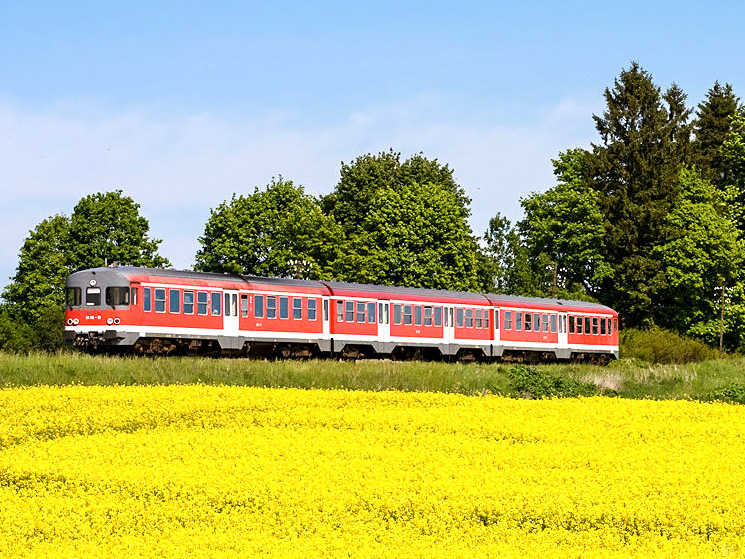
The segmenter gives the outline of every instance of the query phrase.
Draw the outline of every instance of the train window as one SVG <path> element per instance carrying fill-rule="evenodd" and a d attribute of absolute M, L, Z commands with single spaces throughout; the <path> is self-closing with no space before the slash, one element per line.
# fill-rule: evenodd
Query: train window
<path fill-rule="evenodd" d="M 197 294 L 197 311 L 198 315 L 208 315 L 208 293 L 200 290 Z"/>
<path fill-rule="evenodd" d="M 404 325 L 411 325 L 412 323 L 412 305 L 404 305 Z"/>
<path fill-rule="evenodd" d="M 489 328 L 489 316 L 490 312 L 489 310 L 485 310 L 484 313 L 484 328 L 487 329 Z"/>
<path fill-rule="evenodd" d="M 511 330 L 512 328 L 512 312 L 510 311 L 504 311 L 504 318 L 503 323 L 505 331 L 506 330 Z"/>
<path fill-rule="evenodd" d="M 302 298 L 293 298 L 293 320 L 302 320 Z"/>
<path fill-rule="evenodd" d="M 254 318 L 263 318 L 264 312 L 264 295 L 256 295 L 254 298 Z"/>
<path fill-rule="evenodd" d="M 515 330 L 518 331 L 522 331 L 523 325 L 523 313 L 521 312 L 516 311 L 515 314 Z"/>
<path fill-rule="evenodd" d="M 135 307 L 138 303 L 138 289 L 137 287 L 134 287 L 130 288 L 130 304 Z"/>
<path fill-rule="evenodd" d="M 385 318 L 385 324 L 389 324 L 389 304 L 387 304 L 384 306 Z"/>
<path fill-rule="evenodd" d="M 534 313 L 533 316 L 533 331 L 535 332 L 539 332 L 541 323 L 540 321 L 542 316 L 538 313 Z"/>
<path fill-rule="evenodd" d="M 354 303 L 353 301 L 348 301 L 346 302 L 345 311 L 345 321 L 348 322 L 354 322 L 354 312 L 355 308 Z"/>
<path fill-rule="evenodd" d="M 461 328 L 465 327 L 464 326 L 465 318 L 464 320 L 465 313 L 464 309 L 460 308 L 456 309 L 456 323 L 456 327 Z"/>
<path fill-rule="evenodd" d="M 402 319 L 401 306 L 400 304 L 395 304 L 393 313 L 394 317 L 394 324 L 399 325 L 402 323 Z"/>
<path fill-rule="evenodd" d="M 582 317 L 577 316 L 579 317 L 576 317 L 576 333 L 579 334 L 583 334 L 583 321 Z"/>
<path fill-rule="evenodd" d="M 337 322 L 344 322 L 344 302 L 342 301 L 337 301 L 337 311 L 336 318 Z"/>
<path fill-rule="evenodd" d="M 175 289 L 169 289 L 169 312 L 176 314 L 180 313 L 180 294 L 179 290 Z"/>
<path fill-rule="evenodd" d="M 129 305 L 129 288 L 125 287 L 107 287 L 105 295 L 106 305 L 113 306 L 124 306 Z"/>
<path fill-rule="evenodd" d="M 584 331 L 586 335 L 590 334 L 591 332 L 591 318 L 589 317 L 585 317 L 584 320 Z"/>
<path fill-rule="evenodd" d="M 524 328 L 526 332 L 530 332 L 532 327 L 532 317 L 531 313 L 526 312 L 525 314 L 524 312 Z"/>
<path fill-rule="evenodd" d="M 307 304 L 307 320 L 312 321 L 317 321 L 317 299 L 308 299 Z"/>
<path fill-rule="evenodd" d="M 356 306 L 356 318 L 358 323 L 365 323 L 366 319 L 365 314 L 365 306 L 366 306 L 364 302 L 358 302 Z"/>
<path fill-rule="evenodd" d="M 551 315 L 550 318 L 550 330 L 553 334 L 557 332 L 557 315 Z"/>
<path fill-rule="evenodd" d="M 325 299 L 323 301 L 323 320 L 328 322 L 329 318 L 329 301 Z"/>
<path fill-rule="evenodd" d="M 542 317 L 542 331 L 544 332 L 548 332 L 549 330 L 549 318 L 548 314 L 543 314 Z"/>
<path fill-rule="evenodd" d="M 151 292 L 150 288 L 145 287 L 147 288 L 143 288 L 143 309 L 146 313 L 151 311 Z"/>
<path fill-rule="evenodd" d="M 474 313 L 475 315 L 474 319 L 475 325 L 475 327 L 480 329 L 483 328 L 483 310 L 481 309 L 476 309 Z"/>
<path fill-rule="evenodd" d="M 615 318 L 613 320 L 613 328 L 612 332 L 614 333 L 618 332 L 618 320 L 619 319 Z"/>
<path fill-rule="evenodd" d="M 276 296 L 267 296 L 267 319 L 276 319 L 277 315 L 277 300 Z"/>
<path fill-rule="evenodd" d="M 162 288 L 155 288 L 154 291 L 154 308 L 156 313 L 165 313 L 166 305 L 166 290 Z"/>
<path fill-rule="evenodd" d="M 221 298 L 220 293 L 214 291 L 211 295 L 211 314 L 214 316 L 219 316 L 222 314 L 221 309 Z"/>
<path fill-rule="evenodd" d="M 384 315 L 383 307 L 383 303 L 379 303 L 378 306 L 378 320 L 381 325 L 383 322 L 383 313 Z"/>
<path fill-rule="evenodd" d="M 605 318 L 601 318 L 600 321 L 600 335 L 606 335 L 606 320 Z"/>
<path fill-rule="evenodd" d="M 598 326 L 598 319 L 597 317 L 593 317 L 592 320 L 592 334 L 596 335 L 599 333 Z"/>
<path fill-rule="evenodd" d="M 568 332 L 571 333 L 575 333 L 575 317 L 573 316 L 569 316 L 569 320 L 568 325 L 569 323 L 569 328 Z"/>
<path fill-rule="evenodd" d="M 234 316 L 238 316 L 238 296 L 236 293 L 232 293 L 230 299 L 230 315 Z"/>
<path fill-rule="evenodd" d="M 244 293 L 240 295 L 240 314 L 242 318 L 248 317 L 249 311 L 249 302 L 247 294 Z"/>
<path fill-rule="evenodd" d="M 442 325 L 442 307 L 435 307 L 434 310 L 434 326 L 439 327 L 443 326 Z"/>
<path fill-rule="evenodd" d="M 474 309 L 470 308 L 465 310 L 465 327 L 468 328 L 473 328 L 473 310 Z"/>
<path fill-rule="evenodd" d="M 186 291 L 186 289 L 183 293 L 183 310 L 184 314 L 194 314 L 194 295 L 193 291 Z"/>
<path fill-rule="evenodd" d="M 65 300 L 67 306 L 81 306 L 82 292 L 81 288 L 77 287 L 70 287 L 65 289 Z"/>
<path fill-rule="evenodd" d="M 415 325 L 417 326 L 421 326 L 422 324 L 422 307 L 419 305 L 415 305 L 414 308 L 414 313 Z"/>
<path fill-rule="evenodd" d="M 424 325 L 427 326 L 432 326 L 432 307 L 426 306 L 424 308 Z"/>
<path fill-rule="evenodd" d="M 613 319 L 609 318 L 607 320 L 607 333 L 609 336 L 612 332 L 612 320 Z"/>
<path fill-rule="evenodd" d="M 376 305 L 373 301 L 373 303 L 368 303 L 367 305 L 368 317 L 367 315 L 368 321 L 368 323 L 374 324 L 376 321 Z"/>
<path fill-rule="evenodd" d="M 446 307 L 445 311 L 444 322 L 444 326 L 448 327 L 452 322 L 452 316 L 451 316 L 449 311 L 453 309 L 447 309 Z M 449 317 L 450 315 L 450 320 L 448 319 Z"/>
<path fill-rule="evenodd" d="M 288 297 L 280 296 L 280 302 L 279 315 L 280 319 L 287 319 L 289 316 L 289 301 Z"/>
<path fill-rule="evenodd" d="M 237 313 L 232 311 L 236 310 L 232 308 L 231 307 L 231 297 L 229 293 L 224 293 L 224 303 L 223 307 L 225 316 L 237 315 Z"/>
<path fill-rule="evenodd" d="M 101 304 L 101 289 L 98 287 L 88 287 L 86 290 L 86 305 L 91 306 L 96 306 Z"/>

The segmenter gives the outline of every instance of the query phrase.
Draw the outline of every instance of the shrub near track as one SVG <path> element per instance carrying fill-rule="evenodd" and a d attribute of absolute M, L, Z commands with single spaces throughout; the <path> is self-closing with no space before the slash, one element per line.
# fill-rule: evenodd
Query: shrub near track
<path fill-rule="evenodd" d="M 159 387 L 41 387 L 0 390 L 0 556 L 5 557 L 502 557 L 718 557 L 745 553 L 745 486 L 745 420 L 741 407 L 718 403 L 633 401 L 600 397 L 534 401 L 446 394 L 211 387 L 195 385 Z"/>

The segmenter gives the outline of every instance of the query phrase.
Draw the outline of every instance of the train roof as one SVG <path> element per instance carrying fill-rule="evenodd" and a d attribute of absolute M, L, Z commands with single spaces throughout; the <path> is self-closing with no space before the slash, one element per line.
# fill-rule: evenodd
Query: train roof
<path fill-rule="evenodd" d="M 331 281 L 304 280 L 288 278 L 277 278 L 185 270 L 122 266 L 111 266 L 78 271 L 70 275 L 71 280 L 77 276 L 106 275 L 118 276 L 125 278 L 140 276 L 147 277 L 187 278 L 191 280 L 200 280 L 212 282 L 226 282 L 283 287 L 294 287 L 322 291 L 329 291 L 331 295 L 382 294 L 391 297 L 422 299 L 456 300 L 471 301 L 477 304 L 496 305 L 500 306 L 512 304 L 520 306 L 565 307 L 569 310 L 596 310 L 615 314 L 614 310 L 602 304 L 584 301 L 549 298 L 528 297 L 498 294 L 487 294 L 446 290 L 376 285 Z"/>

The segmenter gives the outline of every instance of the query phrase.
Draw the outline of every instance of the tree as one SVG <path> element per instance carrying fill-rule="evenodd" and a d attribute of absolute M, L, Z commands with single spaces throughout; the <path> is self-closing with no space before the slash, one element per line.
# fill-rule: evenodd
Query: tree
<path fill-rule="evenodd" d="M 10 310 L 15 317 L 29 323 L 35 323 L 49 307 L 62 307 L 64 300 L 64 293 L 63 289 L 67 276 L 70 272 L 67 256 L 70 242 L 69 229 L 69 221 L 65 216 L 57 215 L 42 221 L 31 231 L 21 247 L 18 266 L 14 277 L 3 293 L 3 299 L 11 305 Z"/>
<path fill-rule="evenodd" d="M 484 288 L 487 283 L 485 263 L 479 255 L 479 248 L 467 221 L 470 215 L 469 200 L 464 191 L 453 179 L 453 171 L 447 166 L 418 154 L 402 162 L 399 154 L 391 151 L 373 155 L 369 154 L 359 157 L 350 165 L 342 163 L 341 178 L 334 191 L 322 200 L 324 210 L 336 219 L 344 230 L 349 241 L 348 252 L 335 268 L 336 279 L 394 285 L 471 290 Z"/>
<path fill-rule="evenodd" d="M 612 266 L 606 261 L 604 216 L 601 210 L 601 200 L 598 192 L 587 186 L 586 160 L 587 152 L 576 148 L 560 154 L 559 159 L 554 161 L 554 172 L 559 181 L 556 186 L 544 193 L 534 193 L 520 201 L 526 214 L 519 227 L 531 259 L 538 262 L 542 255 L 553 269 L 553 285 L 551 291 L 554 296 L 560 293 L 564 296 L 581 297 L 584 293 L 593 296 L 598 293 L 602 282 L 613 275 Z"/>
<path fill-rule="evenodd" d="M 477 290 L 480 286 L 477 259 L 477 244 L 468 225 L 455 193 L 445 185 L 438 183 L 421 184 L 415 181 L 404 181 L 395 185 L 378 188 L 368 203 L 366 213 L 358 228 L 350 233 L 348 252 L 335 269 L 336 278 L 349 281 L 428 288 L 460 290 Z"/>
<path fill-rule="evenodd" d="M 428 184 L 437 184 L 453 194 L 456 201 L 457 208 L 464 220 L 470 216 L 470 200 L 463 189 L 453 179 L 453 171 L 446 165 L 442 165 L 436 160 L 429 160 L 420 153 L 401 163 L 401 155 L 390 150 L 377 155 L 367 154 L 359 157 L 351 164 L 342 163 L 340 180 L 334 191 L 322 199 L 322 205 L 325 212 L 335 217 L 347 232 L 353 231 L 359 228 L 366 215 L 368 207 L 379 190 L 387 188 L 396 188 L 401 185 L 416 182 L 421 185 Z"/>
<path fill-rule="evenodd" d="M 607 107 L 602 116 L 593 116 L 602 142 L 594 146 L 587 158 L 589 185 L 600 194 L 600 207 L 604 217 L 606 261 L 614 264 L 614 274 L 607 276 L 598 292 L 600 300 L 624 311 L 625 322 L 631 326 L 654 322 L 654 296 L 663 286 L 656 283 L 661 277 L 659 261 L 651 257 L 652 248 L 662 239 L 664 223 L 678 196 L 678 176 L 684 164 L 688 113 L 684 105 L 685 95 L 675 86 L 671 87 L 663 98 L 651 75 L 634 62 L 630 69 L 622 71 L 613 88 L 605 91 Z"/>
<path fill-rule="evenodd" d="M 43 220 L 29 235 L 21 248 L 15 276 L 2 293 L 5 304 L 0 311 L 0 345 L 7 349 L 22 350 L 32 346 L 38 349 L 54 349 L 61 346 L 65 281 L 70 272 L 85 268 L 103 266 L 106 259 L 126 264 L 150 266 L 167 266 L 169 262 L 155 252 L 160 241 L 150 239 L 147 235 L 149 228 L 147 220 L 139 215 L 139 205 L 119 191 L 103 194 L 99 193 L 85 197 L 77 204 L 70 219 L 60 214 Z"/>
<path fill-rule="evenodd" d="M 694 138 L 692 144 L 692 155 L 691 160 L 703 177 L 718 185 L 726 183 L 729 179 L 725 172 L 724 155 L 720 152 L 725 140 L 732 130 L 732 119 L 742 111 L 740 100 L 734 93 L 730 84 L 725 83 L 723 87 L 718 81 L 707 93 L 705 101 L 698 104 L 696 117 L 693 123 Z"/>
<path fill-rule="evenodd" d="M 211 214 L 205 226 L 205 233 L 199 240 L 202 246 L 196 256 L 196 268 L 205 271 L 242 273 L 264 276 L 330 279 L 332 266 L 343 249 L 344 241 L 343 232 L 332 217 L 324 215 L 317 200 L 304 192 L 304 188 L 281 178 L 270 183 L 264 192 L 257 187 L 251 195 L 233 196 L 230 202 L 223 202 Z"/>
<path fill-rule="evenodd" d="M 67 251 L 68 266 L 72 271 L 103 266 L 107 263 L 118 262 L 126 265 L 156 267 L 170 267 L 169 261 L 156 252 L 161 241 L 149 237 L 149 221 L 139 214 L 140 205 L 131 198 L 123 195 L 121 190 L 92 194 L 81 199 L 75 207 L 70 219 L 69 236 L 69 247 Z"/>
<path fill-rule="evenodd" d="M 720 185 L 723 190 L 730 190 L 731 197 L 736 213 L 736 220 L 741 231 L 745 234 L 745 115 L 737 114 L 732 118 L 730 130 L 725 137 L 720 148 L 721 166 L 722 171 Z"/>
<path fill-rule="evenodd" d="M 734 309 L 743 307 L 743 300 L 732 297 L 740 291 L 732 290 L 743 283 L 745 276 L 742 270 L 745 263 L 745 244 L 735 222 L 732 201 L 716 187 L 694 171 L 682 170 L 680 180 L 680 195 L 675 205 L 665 219 L 665 240 L 653 249 L 651 256 L 661 261 L 666 289 L 658 295 L 658 318 L 662 325 L 686 334 L 701 338 L 710 343 L 716 343 L 719 337 L 722 300 L 735 304 L 728 310 L 726 319 L 730 325 L 736 323 L 742 328 L 745 324 L 745 313 Z M 745 339 L 745 330 L 739 329 L 743 334 L 728 332 L 729 347 L 738 347 Z"/>

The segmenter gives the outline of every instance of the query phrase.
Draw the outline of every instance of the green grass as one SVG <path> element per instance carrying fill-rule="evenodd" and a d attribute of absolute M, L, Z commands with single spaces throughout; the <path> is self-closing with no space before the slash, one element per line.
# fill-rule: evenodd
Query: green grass
<path fill-rule="evenodd" d="M 482 394 L 524 395 L 513 389 L 510 378 L 511 364 L 456 364 L 420 362 L 310 360 L 306 361 L 268 361 L 237 359 L 106 357 L 67 352 L 52 355 L 42 354 L 19 355 L 0 353 L 0 387 L 39 385 L 113 385 L 190 384 L 197 383 L 253 386 L 367 390 L 390 390 L 447 392 L 471 395 Z M 738 385 L 745 387 L 745 358 L 723 358 L 682 365 L 672 364 L 652 365 L 637 359 L 622 359 L 605 367 L 586 365 L 542 365 L 536 368 L 539 374 L 598 386 L 598 391 L 630 398 L 683 399 L 726 399 L 727 394 L 736 393 Z"/>

